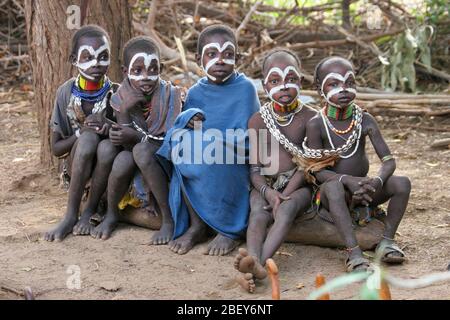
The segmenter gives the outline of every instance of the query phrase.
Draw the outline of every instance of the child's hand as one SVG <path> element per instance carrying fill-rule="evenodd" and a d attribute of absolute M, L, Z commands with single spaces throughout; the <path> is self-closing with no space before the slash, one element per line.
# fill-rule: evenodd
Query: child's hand
<path fill-rule="evenodd" d="M 359 185 L 366 189 L 368 193 L 374 194 L 377 190 L 379 190 L 382 186 L 381 180 L 376 178 L 372 178 L 366 177 L 367 178 L 363 178 L 359 183 Z"/>
<path fill-rule="evenodd" d="M 196 128 L 195 125 L 196 122 L 203 122 L 205 119 L 203 115 L 199 113 L 197 113 L 197 114 L 193 116 L 187 125 L 187 128 L 192 129 L 192 130 Z"/>
<path fill-rule="evenodd" d="M 138 132 L 131 128 L 122 126 L 117 124 L 113 124 L 111 129 L 109 132 L 109 137 L 113 145 L 119 146 L 128 145 L 132 145 L 136 144 L 140 141 L 140 137 Z"/>
<path fill-rule="evenodd" d="M 347 190 L 352 194 L 353 194 L 357 191 L 360 190 L 361 186 L 360 187 L 359 183 L 361 180 L 361 178 L 350 176 L 345 175 L 341 180 L 342 183 Z"/>
<path fill-rule="evenodd" d="M 86 118 L 85 122 L 85 126 L 93 131 L 99 135 L 103 136 L 107 136 L 109 131 L 110 126 L 105 121 L 103 117 L 99 114 L 91 114 Z"/>
<path fill-rule="evenodd" d="M 285 201 L 290 200 L 290 197 L 285 196 L 273 189 L 269 188 L 267 188 L 265 193 L 266 199 L 266 200 L 269 204 L 270 205 L 264 207 L 264 210 L 271 210 L 272 208 L 272 213 L 275 219 L 278 209 L 282 202 Z"/>
<path fill-rule="evenodd" d="M 122 83 L 118 90 L 118 94 L 121 102 L 120 109 L 121 112 L 127 112 L 134 107 L 140 103 L 142 103 L 146 102 L 145 96 L 144 95 L 142 91 L 134 89 L 129 83 L 128 79 L 125 79 Z"/>
<path fill-rule="evenodd" d="M 95 131 L 98 131 L 102 129 L 104 125 L 105 122 L 100 114 L 92 114 L 88 116 L 87 116 L 84 123 L 85 125 Z"/>
<path fill-rule="evenodd" d="M 366 189 L 365 188 L 361 188 L 352 194 L 352 205 L 354 205 L 361 204 L 365 206 L 369 206 L 372 201 L 373 201 L 372 197 L 368 194 Z"/>

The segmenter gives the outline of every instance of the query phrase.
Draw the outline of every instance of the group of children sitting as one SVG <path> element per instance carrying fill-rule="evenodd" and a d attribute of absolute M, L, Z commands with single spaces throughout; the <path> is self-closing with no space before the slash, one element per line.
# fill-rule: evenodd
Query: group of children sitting
<path fill-rule="evenodd" d="M 254 291 L 255 281 L 266 278 L 265 262 L 274 255 L 284 241 L 295 217 L 314 209 L 321 218 L 334 224 L 348 251 L 347 272 L 368 270 L 369 262 L 363 255 L 355 236 L 354 225 L 363 225 L 376 218 L 385 223 L 384 234 L 376 250 L 386 263 L 402 263 L 406 256 L 393 240 L 407 206 L 411 187 L 408 178 L 393 175 L 396 167 L 395 161 L 373 117 L 356 104 L 355 76 L 352 63 L 342 57 L 328 57 L 318 64 L 315 71 L 315 83 L 324 107 L 318 112 L 300 101 L 302 76 L 299 57 L 288 49 L 274 49 L 266 55 L 262 63 L 263 87 L 270 101 L 261 106 L 254 84 L 243 74 L 235 70 L 240 57 L 234 30 L 221 24 L 205 28 L 199 35 L 196 58 L 206 75 L 185 93 L 183 89 L 161 79 L 162 64 L 158 45 L 149 37 L 136 37 L 126 44 L 123 51 L 123 81 L 119 86 L 106 77 L 110 60 L 110 41 L 107 33 L 99 26 L 84 26 L 75 33 L 72 43 L 71 62 L 78 70 L 78 76 L 69 80 L 58 89 L 51 122 L 53 155 L 64 159 L 67 174 L 70 178 L 67 212 L 60 224 L 44 236 L 47 241 L 61 241 L 70 233 L 106 240 L 111 236 L 121 216 L 121 211 L 128 206 L 148 206 L 150 214 L 160 214 L 162 221 L 160 230 L 152 236 L 151 244 L 160 245 L 168 244 L 173 253 L 184 254 L 214 234 L 204 254 L 225 255 L 233 251 L 246 235 L 247 249 L 240 248 L 234 266 L 240 273 L 238 281 L 249 293 Z M 368 178 L 369 164 L 365 148 L 368 136 L 382 164 L 377 176 Z M 211 140 L 227 152 L 227 162 L 197 159 L 208 153 L 221 160 L 226 157 L 217 148 L 211 151 Z M 79 214 L 82 198 L 89 183 L 89 192 L 83 211 Z M 106 213 L 98 215 L 102 197 L 106 198 Z M 389 204 L 385 213 L 377 207 L 388 200 Z M 230 129 L 246 134 L 230 137 Z M 193 142 L 194 148 L 179 148 L 187 142 Z M 194 161 L 182 161 L 192 155 Z M 244 162 L 238 154 L 243 153 Z"/>

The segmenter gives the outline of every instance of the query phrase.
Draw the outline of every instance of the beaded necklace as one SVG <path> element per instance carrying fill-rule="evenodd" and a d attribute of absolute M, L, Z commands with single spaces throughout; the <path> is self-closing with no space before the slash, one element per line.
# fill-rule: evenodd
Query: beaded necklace
<path fill-rule="evenodd" d="M 105 80 L 103 77 L 99 82 L 94 82 L 84 78 L 85 77 L 79 76 L 77 82 L 78 80 L 78 85 L 81 90 L 86 91 L 97 91 L 101 89 L 104 86 Z"/>
<path fill-rule="evenodd" d="M 104 98 L 111 88 L 111 82 L 107 78 L 100 90 L 91 93 L 84 92 L 80 91 L 82 90 L 79 86 L 80 78 L 82 77 L 78 76 L 77 80 L 74 83 L 72 87 L 72 95 L 77 98 L 84 101 L 93 102 L 97 103 L 103 100 Z"/>
<path fill-rule="evenodd" d="M 270 112 L 275 121 L 278 125 L 279 126 L 284 127 L 289 126 L 292 122 L 296 114 L 300 112 L 303 108 L 303 104 L 297 100 L 296 104 L 295 102 L 295 107 L 289 114 L 285 115 L 280 115 L 275 112 L 275 103 L 273 102 L 270 103 Z"/>
<path fill-rule="evenodd" d="M 287 106 L 283 106 L 275 102 L 274 103 L 274 110 L 278 112 L 285 113 L 291 112 L 295 110 L 298 106 L 298 101 L 297 98 L 294 102 Z"/>

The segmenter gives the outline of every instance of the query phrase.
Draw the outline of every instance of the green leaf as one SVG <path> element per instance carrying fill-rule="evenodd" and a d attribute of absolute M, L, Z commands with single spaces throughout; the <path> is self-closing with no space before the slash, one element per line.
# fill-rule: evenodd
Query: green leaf
<path fill-rule="evenodd" d="M 351 284 L 357 282 L 367 279 L 370 274 L 366 272 L 352 272 L 354 273 L 346 274 L 334 279 L 318 289 L 311 293 L 307 300 L 315 300 L 326 293 L 330 293 L 337 289 Z"/>

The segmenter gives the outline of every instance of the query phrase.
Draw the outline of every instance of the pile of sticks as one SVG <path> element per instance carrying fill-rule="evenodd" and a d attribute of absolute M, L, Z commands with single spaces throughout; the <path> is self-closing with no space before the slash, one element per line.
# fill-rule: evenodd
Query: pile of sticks
<path fill-rule="evenodd" d="M 167 61 L 166 74 L 173 80 L 185 80 L 184 84 L 192 82 L 191 78 L 188 82 L 180 73 L 194 78 L 202 74 L 195 62 L 195 57 L 197 38 L 202 29 L 208 25 L 219 23 L 225 23 L 236 29 L 242 59 L 239 64 L 239 70 L 245 72 L 250 78 L 261 79 L 261 62 L 268 50 L 280 46 L 287 47 L 296 52 L 302 61 L 302 71 L 305 76 L 307 86 L 311 86 L 313 78 L 314 68 L 321 59 L 330 55 L 338 55 L 352 59 L 358 74 L 358 82 L 361 86 L 360 91 L 375 92 L 369 88 L 380 89 L 381 65 L 380 57 L 389 47 L 389 40 L 404 31 L 407 23 L 415 21 L 401 6 L 388 0 L 372 0 L 361 6 L 361 10 L 350 17 L 346 17 L 344 3 L 353 1 L 331 0 L 323 4 L 306 7 L 301 5 L 301 1 L 292 1 L 292 7 L 282 8 L 268 5 L 263 1 L 243 1 L 213 0 L 182 1 L 142 0 L 137 2 L 134 8 L 134 24 L 137 32 L 149 35 L 157 40 Z M 380 29 L 368 29 L 364 20 L 366 13 L 373 9 L 374 4 L 381 10 L 383 17 Z M 425 79 L 441 83 L 445 88 L 450 80 L 450 76 L 442 70 L 433 69 L 429 70 L 418 65 L 421 72 L 429 73 Z M 324 18 L 325 12 L 336 18 L 333 22 Z M 356 17 L 362 18 L 360 24 L 352 23 Z M 378 46 L 376 42 L 381 39 L 383 43 Z"/>
<path fill-rule="evenodd" d="M 358 93 L 357 96 L 356 103 L 374 115 L 380 115 L 378 114 L 389 115 L 422 116 L 426 116 L 430 117 L 435 116 L 446 116 L 450 115 L 450 95 L 442 94 L 426 94 L 422 95 L 393 93 Z M 304 90 L 302 94 L 314 97 L 318 99 L 319 95 L 317 91 L 309 90 Z"/>
<path fill-rule="evenodd" d="M 0 0 L 0 71 L 0 88 L 4 88 L 15 85 L 31 82 L 31 66 L 28 54 L 24 9 L 24 0 Z"/>

